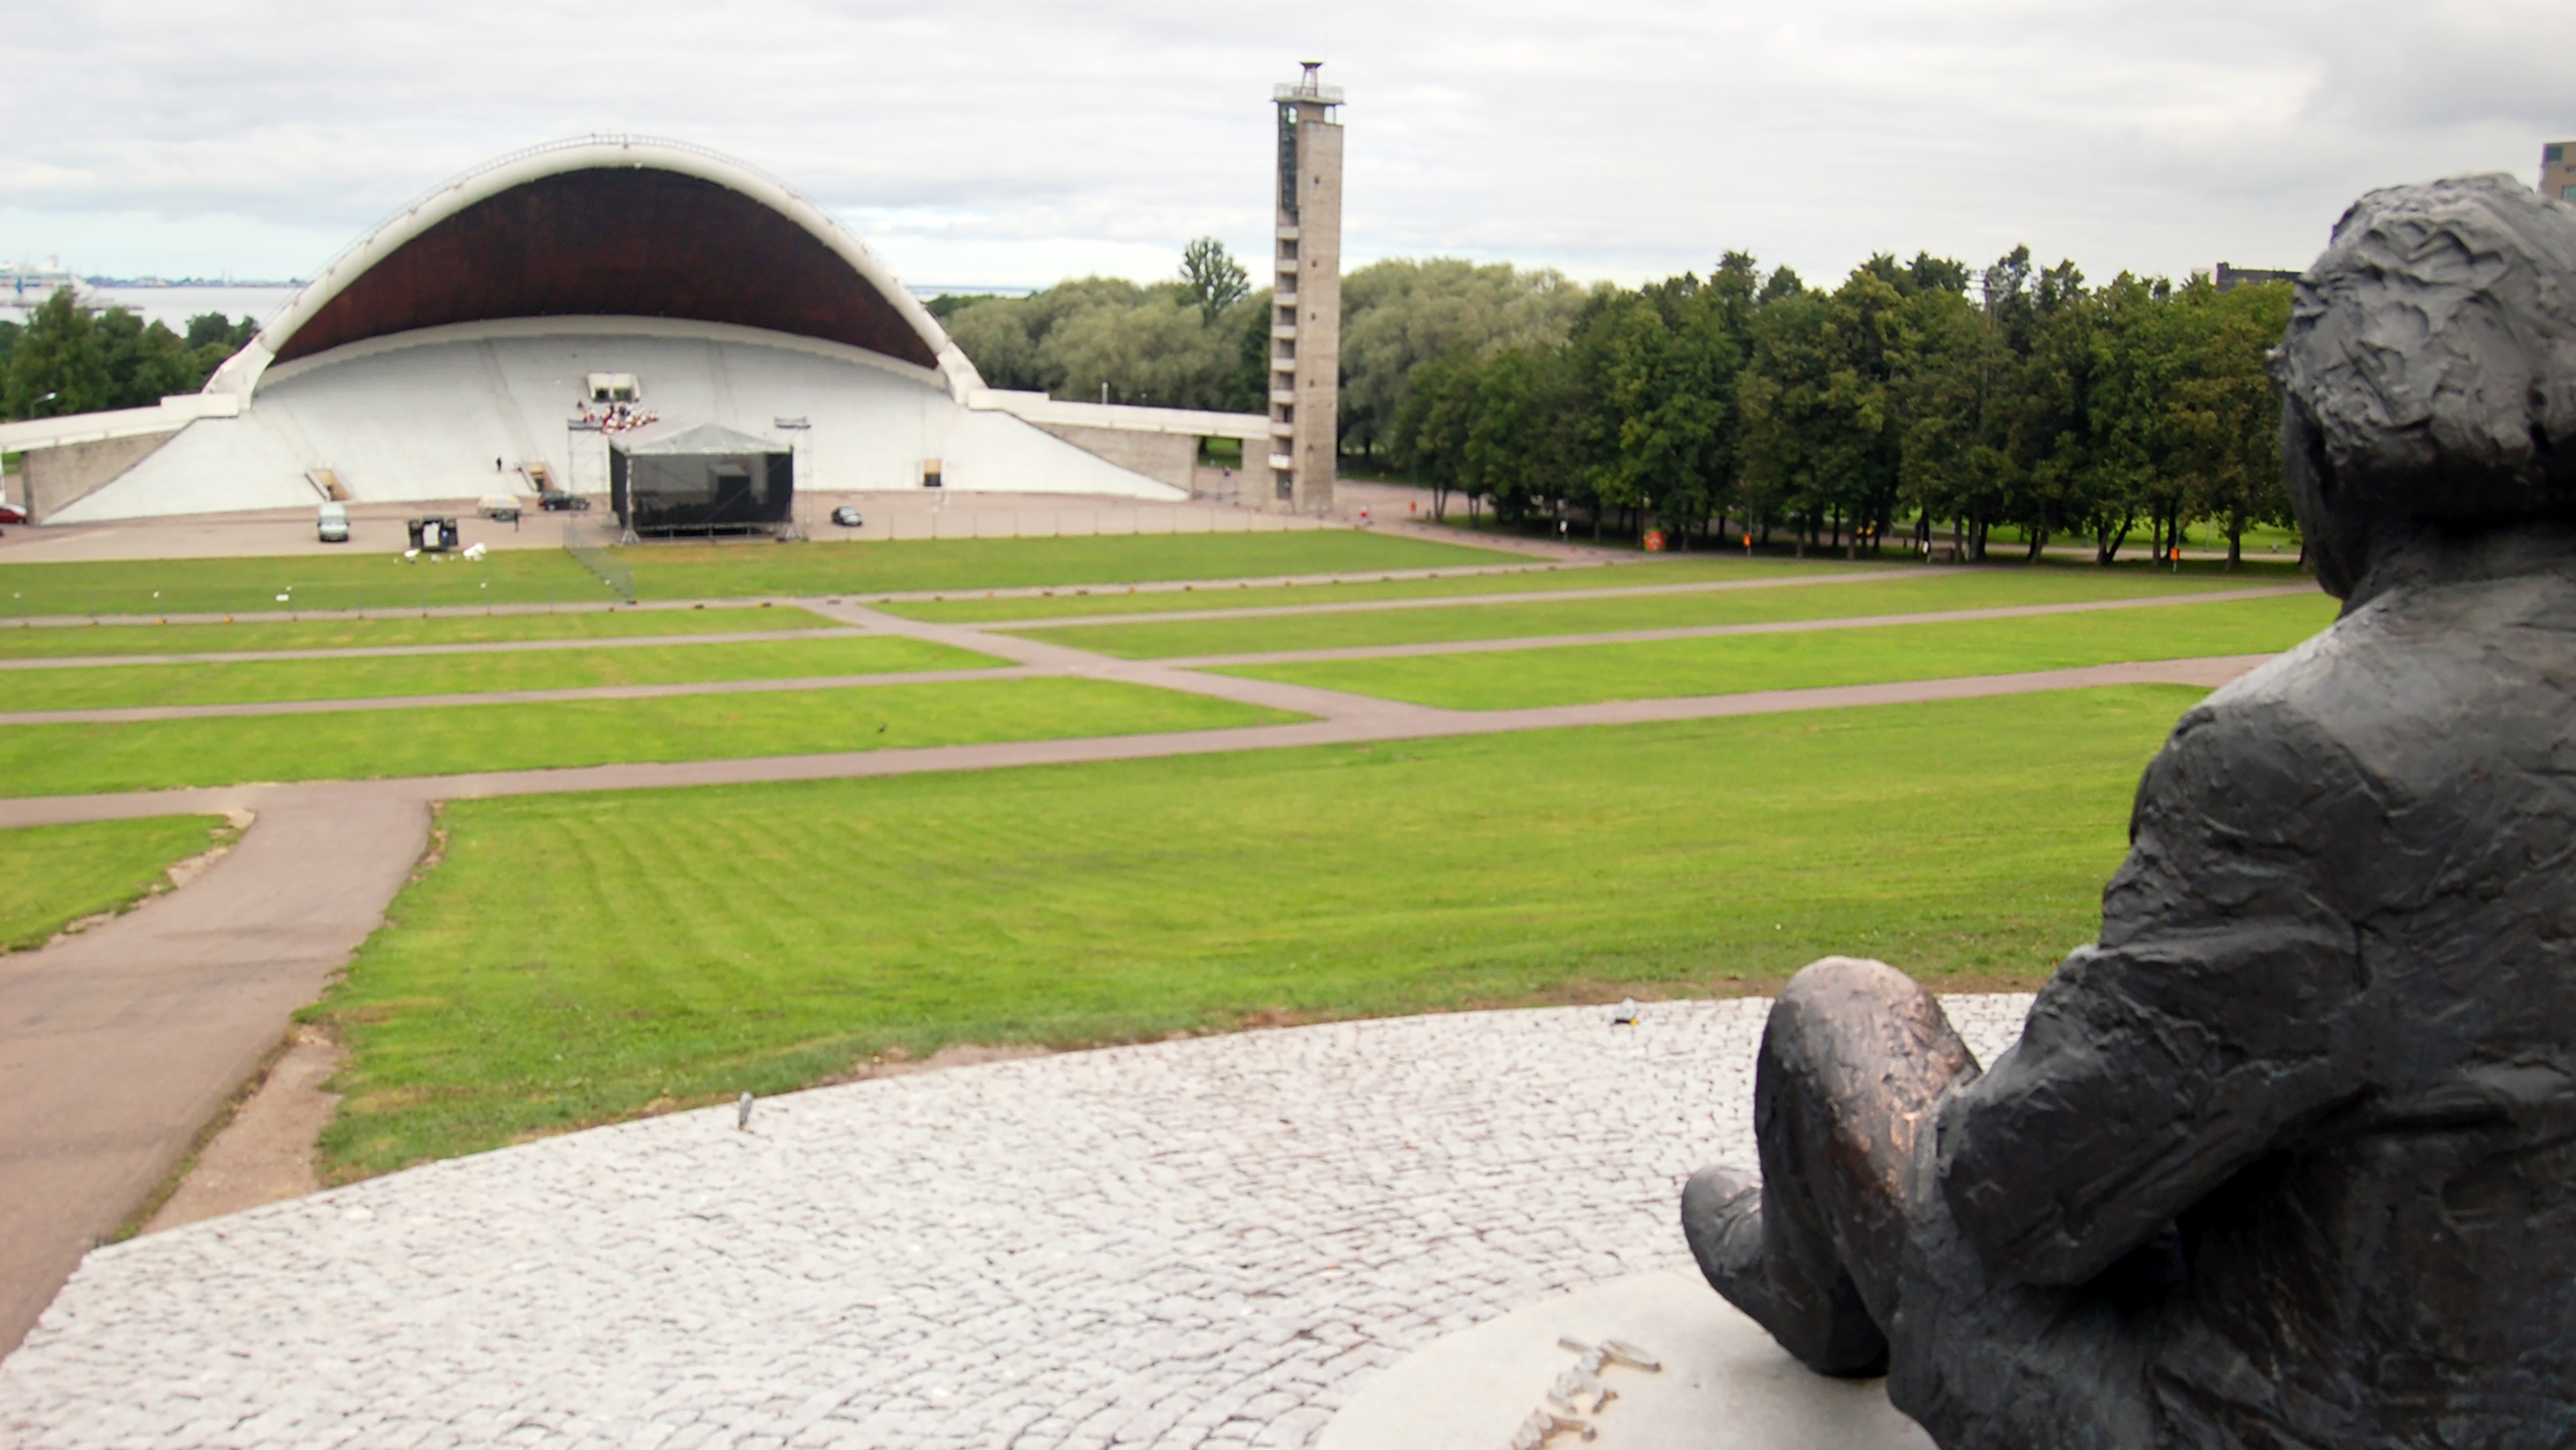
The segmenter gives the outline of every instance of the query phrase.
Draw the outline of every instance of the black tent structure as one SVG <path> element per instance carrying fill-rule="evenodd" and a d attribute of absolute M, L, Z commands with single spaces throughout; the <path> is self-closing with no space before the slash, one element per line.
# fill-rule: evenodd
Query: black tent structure
<path fill-rule="evenodd" d="M 793 458 L 789 446 L 710 423 L 666 433 L 656 430 L 610 439 L 611 503 L 625 534 L 638 538 L 787 532 L 792 530 Z"/>

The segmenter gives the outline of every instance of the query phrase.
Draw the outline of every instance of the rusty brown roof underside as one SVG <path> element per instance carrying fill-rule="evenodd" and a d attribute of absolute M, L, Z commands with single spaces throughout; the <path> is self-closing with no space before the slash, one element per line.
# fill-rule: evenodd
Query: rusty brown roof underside
<path fill-rule="evenodd" d="M 605 316 L 671 317 L 741 325 L 848 344 L 932 369 L 937 360 L 920 335 L 870 283 L 802 226 L 747 196 L 710 181 L 675 172 L 634 167 L 566 172 L 513 187 L 439 222 L 367 270 L 295 332 L 276 357 L 280 363 L 370 338 L 441 325 L 507 318 Z"/>

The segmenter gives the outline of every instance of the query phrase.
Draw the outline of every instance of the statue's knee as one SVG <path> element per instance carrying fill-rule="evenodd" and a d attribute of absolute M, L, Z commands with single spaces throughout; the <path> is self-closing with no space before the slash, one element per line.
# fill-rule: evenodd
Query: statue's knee
<path fill-rule="evenodd" d="M 1772 1008 L 1764 1033 L 1757 1069 L 1757 1115 L 1770 1103 L 1786 1108 L 1788 1096 L 1815 1102 L 1830 1120 L 1855 1115 L 1874 1123 L 1884 1112 L 1916 1109 L 1974 1069 L 1974 1061 L 1932 993 L 1894 967 L 1875 960 L 1831 956 L 1808 965 L 1791 979 Z"/>
<path fill-rule="evenodd" d="M 1839 1010 L 1847 1004 L 1873 1004 L 1885 1007 L 1905 1008 L 1930 995 L 1904 972 L 1882 961 L 1831 955 L 1811 963 L 1792 976 L 1778 998 L 1780 1005 L 1804 1008 L 1823 1007 Z"/>
<path fill-rule="evenodd" d="M 1941 1016 L 1933 996 L 1898 969 L 1876 960 L 1835 956 L 1823 958 L 1801 969 L 1785 986 L 1770 1013 L 1765 1035 L 1765 1051 L 1793 1060 L 1813 1062 L 1845 1056 L 1853 1039 L 1886 1041 L 1890 1025 Z"/>

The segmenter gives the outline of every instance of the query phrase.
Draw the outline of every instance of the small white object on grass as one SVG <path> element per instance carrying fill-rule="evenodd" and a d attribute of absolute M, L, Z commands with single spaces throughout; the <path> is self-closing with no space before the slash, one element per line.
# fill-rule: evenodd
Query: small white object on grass
<path fill-rule="evenodd" d="M 1633 998 L 1627 998 L 1614 1012 L 1611 1025 L 1637 1025 L 1640 1020 L 1640 1006 Z"/>
<path fill-rule="evenodd" d="M 754 1098 L 752 1092 L 744 1091 L 739 1098 L 737 1105 L 737 1128 L 741 1131 L 747 1131 L 753 1110 Z"/>

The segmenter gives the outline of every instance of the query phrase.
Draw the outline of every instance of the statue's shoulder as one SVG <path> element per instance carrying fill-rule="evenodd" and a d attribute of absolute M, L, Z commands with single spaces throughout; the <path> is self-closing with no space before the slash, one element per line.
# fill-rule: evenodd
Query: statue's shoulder
<path fill-rule="evenodd" d="M 2359 791 L 2384 809 L 2431 801 L 2467 789 L 2482 795 L 2499 777 L 2531 777 L 2556 751 L 2576 751 L 2576 575 L 2539 574 L 2389 591 L 2347 614 L 2321 633 L 2221 689 L 2185 714 L 2143 786 L 2141 805 L 2152 795 L 2183 796 L 2220 815 L 2283 811 L 2304 819 L 2325 794 Z"/>

